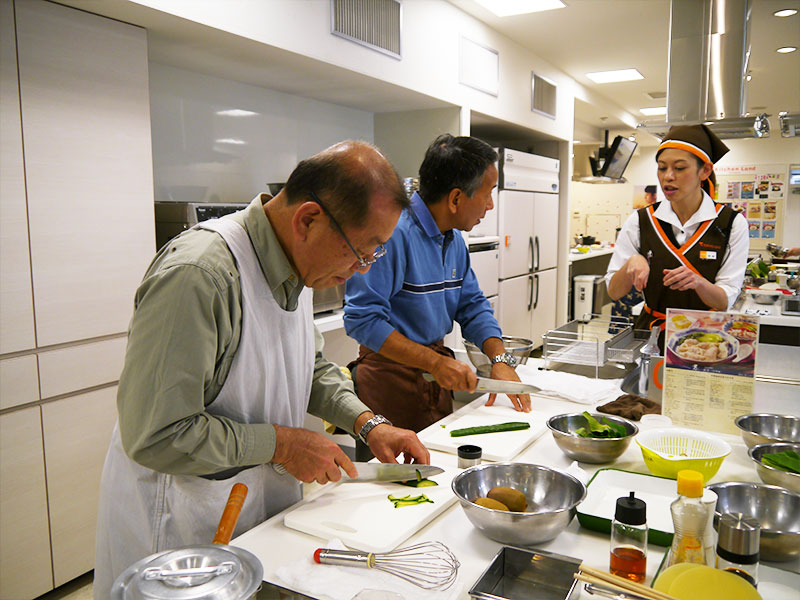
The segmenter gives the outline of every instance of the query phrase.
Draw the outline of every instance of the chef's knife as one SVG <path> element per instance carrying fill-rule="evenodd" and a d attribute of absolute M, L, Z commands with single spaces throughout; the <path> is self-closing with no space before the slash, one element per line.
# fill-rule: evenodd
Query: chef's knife
<path fill-rule="evenodd" d="M 357 482 L 372 481 L 394 482 L 400 481 L 417 480 L 417 471 L 423 479 L 442 473 L 443 469 L 432 465 L 411 464 L 382 463 L 372 462 L 353 462 L 358 472 L 358 477 L 354 478 L 344 477 L 343 481 Z"/>
<path fill-rule="evenodd" d="M 487 393 L 492 394 L 496 393 L 507 394 L 520 394 L 541 393 L 542 389 L 536 386 L 519 382 L 493 379 L 491 378 L 477 377 L 476 393 Z M 422 377 L 427 381 L 435 381 L 434 375 L 425 372 Z"/>

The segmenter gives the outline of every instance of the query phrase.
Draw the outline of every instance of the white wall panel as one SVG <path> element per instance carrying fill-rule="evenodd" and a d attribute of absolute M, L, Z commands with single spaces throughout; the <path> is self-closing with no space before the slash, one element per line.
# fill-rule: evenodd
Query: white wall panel
<path fill-rule="evenodd" d="M 32 354 L 18 357 L 0 360 L 0 410 L 22 405 L 39 400 L 39 384 L 36 355 Z"/>

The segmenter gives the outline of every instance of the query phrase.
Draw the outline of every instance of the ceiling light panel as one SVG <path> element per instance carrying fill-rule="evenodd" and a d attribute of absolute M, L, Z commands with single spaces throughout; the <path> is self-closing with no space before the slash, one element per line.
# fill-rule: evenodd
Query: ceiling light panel
<path fill-rule="evenodd" d="M 595 83 L 608 83 L 628 81 L 643 79 L 643 75 L 635 69 L 621 69 L 623 70 L 601 71 L 602 72 L 587 73 L 586 76 Z"/>
<path fill-rule="evenodd" d="M 782 9 L 784 10 L 779 10 L 774 13 L 773 12 L 774 16 L 779 17 L 788 17 L 797 14 L 798 11 L 795 9 Z"/>
<path fill-rule="evenodd" d="M 503 17 L 515 15 L 532 13 L 564 8 L 565 4 L 560 0 L 476 0 L 474 1 L 499 17 Z"/>
<path fill-rule="evenodd" d="M 667 110 L 666 105 L 662 107 L 656 107 L 642 108 L 638 111 L 643 114 L 648 116 L 661 115 L 666 115 Z"/>
<path fill-rule="evenodd" d="M 785 54 L 793 52 L 797 50 L 797 48 L 793 46 L 787 46 L 776 49 L 778 50 L 775 51 L 779 53 Z"/>

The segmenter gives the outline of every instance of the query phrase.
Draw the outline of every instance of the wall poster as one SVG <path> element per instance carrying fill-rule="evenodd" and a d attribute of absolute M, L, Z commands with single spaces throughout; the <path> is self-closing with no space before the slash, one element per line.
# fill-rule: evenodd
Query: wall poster
<path fill-rule="evenodd" d="M 671 418 L 675 425 L 716 432 L 738 434 L 734 421 L 736 416 L 753 413 L 755 370 L 760 317 L 751 315 L 677 309 L 668 309 L 666 322 L 664 386 L 662 400 L 662 413 Z"/>

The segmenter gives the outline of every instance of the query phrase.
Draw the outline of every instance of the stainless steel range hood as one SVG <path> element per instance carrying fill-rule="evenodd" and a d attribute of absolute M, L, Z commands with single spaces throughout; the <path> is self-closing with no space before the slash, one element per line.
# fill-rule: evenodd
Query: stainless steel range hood
<path fill-rule="evenodd" d="M 769 136 L 769 122 L 766 114 L 749 116 L 746 112 L 746 80 L 750 50 L 750 0 L 671 0 L 670 15 L 670 37 L 666 121 L 644 121 L 639 127 L 659 137 L 663 136 L 672 124 L 686 124 L 705 123 L 722 138 L 765 137 Z"/>

